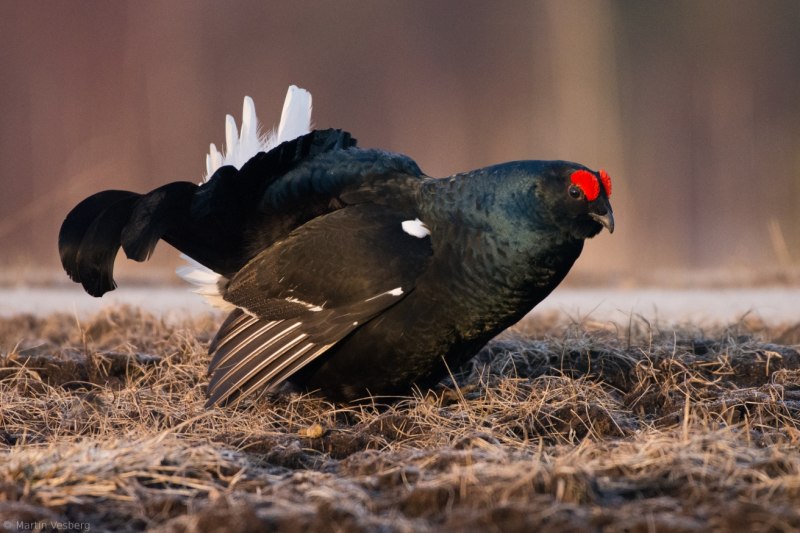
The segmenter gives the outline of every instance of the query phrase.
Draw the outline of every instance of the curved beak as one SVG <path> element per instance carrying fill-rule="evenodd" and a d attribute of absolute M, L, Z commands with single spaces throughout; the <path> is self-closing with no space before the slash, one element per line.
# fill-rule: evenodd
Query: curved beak
<path fill-rule="evenodd" d="M 601 197 L 600 201 L 598 202 L 597 211 L 589 214 L 593 219 L 600 223 L 611 233 L 613 233 L 615 227 L 613 213 L 609 202 L 605 197 Z"/>

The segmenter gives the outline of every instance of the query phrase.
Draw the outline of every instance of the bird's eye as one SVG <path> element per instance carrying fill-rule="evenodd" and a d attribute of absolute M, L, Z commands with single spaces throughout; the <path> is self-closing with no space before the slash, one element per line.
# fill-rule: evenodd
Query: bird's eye
<path fill-rule="evenodd" d="M 582 194 L 582 192 L 578 187 L 573 185 L 574 186 L 570 186 L 569 190 L 569 194 L 573 199 L 577 199 L 581 198 Z"/>

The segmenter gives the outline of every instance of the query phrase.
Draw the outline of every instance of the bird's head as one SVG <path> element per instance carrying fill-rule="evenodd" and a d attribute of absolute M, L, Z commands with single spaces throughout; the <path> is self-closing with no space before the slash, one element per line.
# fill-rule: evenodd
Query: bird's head
<path fill-rule="evenodd" d="M 605 227 L 612 234 L 614 230 L 614 216 L 609 200 L 612 187 L 609 175 L 603 170 L 595 172 L 581 165 L 562 161 L 538 162 L 534 180 L 533 194 L 535 198 L 537 217 L 546 223 L 554 225 L 573 238 L 582 239 L 594 237 Z"/>

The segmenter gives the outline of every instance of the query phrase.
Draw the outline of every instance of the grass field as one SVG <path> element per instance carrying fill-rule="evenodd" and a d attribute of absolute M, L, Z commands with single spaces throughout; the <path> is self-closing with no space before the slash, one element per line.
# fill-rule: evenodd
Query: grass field
<path fill-rule="evenodd" d="M 701 531 L 716 530 L 787 531 L 800 529 L 800 326 L 773 327 L 752 321 L 705 329 L 657 326 L 636 318 L 625 328 L 601 323 L 570 323 L 561 315 L 522 324 L 493 342 L 470 363 L 433 391 L 418 392 L 394 404 L 332 405 L 314 397 L 292 395 L 259 399 L 235 409 L 204 409 L 208 342 L 220 320 L 208 315 L 167 322 L 134 308 L 123 307 L 81 321 L 69 315 L 0 317 L 0 526 L 7 530 L 310 531 Z"/>

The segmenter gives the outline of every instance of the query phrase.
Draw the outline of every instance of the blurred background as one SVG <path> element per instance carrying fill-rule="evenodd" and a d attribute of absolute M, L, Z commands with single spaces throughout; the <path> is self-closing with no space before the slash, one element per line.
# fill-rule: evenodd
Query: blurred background
<path fill-rule="evenodd" d="M 66 280 L 59 267 L 55 240 L 63 217 L 82 198 L 107 187 L 145 192 L 170 180 L 200 180 L 209 143 L 224 144 L 224 114 L 240 118 L 243 95 L 253 96 L 263 125 L 276 126 L 288 84 L 297 84 L 313 93 L 315 125 L 350 130 L 363 147 L 379 147 L 411 155 L 428 175 L 440 176 L 516 159 L 568 159 L 610 172 L 614 184 L 613 201 L 618 231 L 591 240 L 570 279 L 606 283 L 685 283 L 689 280 L 765 282 L 795 280 L 800 257 L 800 3 L 794 0 L 649 2 L 598 0 L 513 1 L 489 2 L 475 0 L 379 2 L 339 0 L 335 2 L 242 0 L 29 2 L 0 0 L 0 269 L 5 280 Z M 162 243 L 149 269 L 118 259 L 118 277 L 166 276 L 177 262 L 177 254 Z"/>

